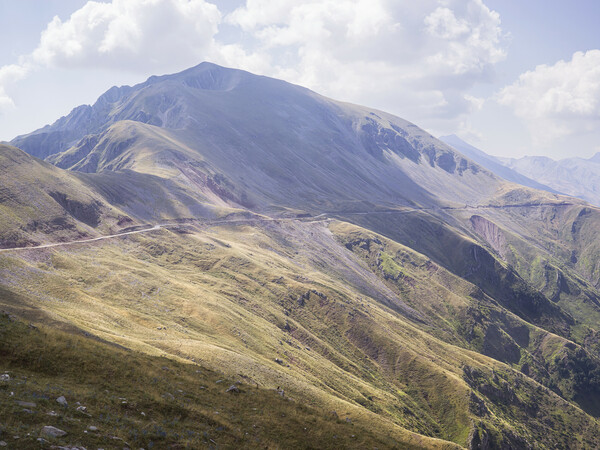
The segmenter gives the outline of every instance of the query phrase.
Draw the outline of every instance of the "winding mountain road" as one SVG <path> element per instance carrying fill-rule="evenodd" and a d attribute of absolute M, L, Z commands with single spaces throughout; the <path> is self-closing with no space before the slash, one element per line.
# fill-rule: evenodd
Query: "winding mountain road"
<path fill-rule="evenodd" d="M 344 216 L 378 214 L 403 214 L 418 211 L 441 211 L 464 210 L 496 209 L 526 207 L 557 206 L 563 206 L 572 205 L 572 203 L 564 202 L 557 203 L 532 203 L 500 205 L 479 205 L 460 207 L 440 207 L 428 208 L 424 207 L 418 208 L 403 207 L 402 209 L 385 209 L 373 211 L 351 212 L 330 212 L 322 213 L 316 216 L 312 216 L 300 218 L 282 218 L 260 217 L 236 219 L 221 219 L 209 221 L 198 221 L 200 225 L 211 226 L 229 224 L 234 224 L 258 222 L 299 221 L 307 221 L 305 219 L 312 219 L 312 222 L 318 222 L 328 220 L 328 216 Z M 0 249 L 0 253 L 42 249 L 78 244 L 88 243 L 130 235 L 151 232 L 170 227 L 176 227 L 185 225 L 185 221 L 180 223 L 170 223 L 158 224 L 146 229 L 128 231 L 114 234 L 79 240 L 45 244 L 35 246 L 17 247 Z"/>
<path fill-rule="evenodd" d="M 155 225 L 149 228 L 124 232 L 91 238 L 32 246 L 18 247 L 0 249 L 0 253 L 42 249 L 78 244 L 82 244 L 121 237 L 129 235 L 151 232 L 170 227 L 179 227 L 185 225 L 185 223 L 165 223 Z M 301 220 L 297 218 L 271 218 L 265 217 L 263 218 L 255 218 L 233 219 L 228 220 L 224 219 L 209 221 L 198 221 L 202 225 L 214 226 L 218 225 L 260 222 L 291 221 Z M 308 218 L 316 219 L 322 217 L 324 217 L 313 222 L 326 220 L 323 213 L 320 216 Z"/>
<path fill-rule="evenodd" d="M 85 243 L 115 238 L 123 236 L 154 231 L 161 229 L 165 225 L 156 225 L 150 228 L 139 230 L 124 232 L 116 234 L 101 236 L 93 238 L 55 243 L 46 244 L 35 246 L 19 247 L 0 249 L 0 253 L 5 252 L 39 249 L 49 248 L 61 246 Z"/>

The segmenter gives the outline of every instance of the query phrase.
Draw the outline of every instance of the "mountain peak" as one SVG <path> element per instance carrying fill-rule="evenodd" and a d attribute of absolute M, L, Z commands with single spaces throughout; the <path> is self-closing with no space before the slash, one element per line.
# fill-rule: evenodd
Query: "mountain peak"
<path fill-rule="evenodd" d="M 228 68 L 209 62 L 202 62 L 202 63 L 178 73 L 159 76 L 152 76 L 142 85 L 150 85 L 166 81 L 178 81 L 189 87 L 203 90 L 224 91 L 229 91 L 235 88 L 245 79 L 255 76 L 247 72 L 237 69 Z"/>
<path fill-rule="evenodd" d="M 498 181 L 489 173 L 480 173 L 481 169 L 417 127 L 391 115 L 355 105 L 348 105 L 325 98 L 307 89 L 279 80 L 205 62 L 178 73 L 153 77 L 133 87 L 112 87 L 94 105 L 61 120 L 60 127 L 52 126 L 15 139 L 13 143 L 33 155 L 49 158 L 60 167 L 94 171 L 135 169 L 154 174 L 183 174 L 206 191 L 206 196 L 240 205 L 271 205 L 292 199 L 298 206 L 309 207 L 317 202 L 331 201 L 352 203 L 377 197 L 382 201 L 427 204 L 443 199 L 452 203 L 457 199 L 475 202 L 493 193 Z M 115 123 L 129 121 L 148 126 L 119 128 L 111 128 Z M 227 176 L 218 187 L 211 176 L 225 172 Z M 365 174 L 377 174 L 377 183 Z M 462 177 L 465 172 L 478 177 Z M 434 176 L 435 183 L 428 182 Z"/>

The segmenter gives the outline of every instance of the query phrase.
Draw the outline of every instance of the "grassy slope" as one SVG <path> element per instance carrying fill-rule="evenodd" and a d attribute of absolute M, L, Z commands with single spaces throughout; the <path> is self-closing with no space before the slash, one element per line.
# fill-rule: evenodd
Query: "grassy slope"
<path fill-rule="evenodd" d="M 597 237 L 597 231 L 600 224 L 600 210 L 579 200 L 561 197 L 560 201 L 548 202 L 547 198 L 525 189 L 516 189 L 505 194 L 498 200 L 498 204 L 525 201 L 533 204 L 542 203 L 538 206 L 477 210 L 477 215 L 494 224 L 495 243 L 490 244 L 489 238 L 474 230 L 468 231 L 502 261 L 514 269 L 524 280 L 577 321 L 571 328 L 571 337 L 581 343 L 585 342 L 596 355 L 600 355 L 598 343 L 598 324 L 600 320 L 600 292 L 598 288 L 599 247 Z M 459 220 L 468 223 L 472 212 L 455 213 Z"/>
<path fill-rule="evenodd" d="M 450 326 L 445 328 L 446 337 L 433 332 L 435 321 L 421 322 L 412 307 L 422 296 L 422 291 L 408 295 L 405 303 L 363 262 L 338 243 L 323 225 L 292 222 L 258 227 L 220 228 L 183 236 L 164 231 L 160 240 L 141 236 L 123 242 L 31 253 L 20 260 L 4 256 L 0 262 L 0 279 L 13 292 L 46 294 L 42 297 L 12 301 L 4 295 L 5 307 L 23 312 L 23 303 L 49 311 L 50 316 L 70 323 L 104 339 L 157 356 L 165 354 L 184 360 L 194 360 L 265 388 L 283 386 L 290 396 L 324 411 L 334 411 L 362 426 L 397 430 L 399 440 L 405 439 L 407 430 L 464 444 L 473 440 L 474 423 L 481 434 L 487 433 L 497 442 L 524 439 L 546 443 L 567 439 L 584 446 L 582 427 L 589 427 L 588 436 L 597 434 L 595 420 L 526 377 L 515 374 L 503 364 L 440 340 L 449 336 L 459 345 L 468 345 Z M 449 282 L 441 296 L 453 307 L 466 303 L 464 283 Z M 502 394 L 502 383 L 495 380 L 489 368 L 501 373 L 505 383 L 520 383 L 514 393 Z M 489 413 L 475 414 L 474 395 L 483 400 Z M 526 408 L 532 398 L 543 407 L 532 417 Z M 464 367 L 474 368 L 481 379 L 476 383 L 464 373 Z M 562 409 L 570 411 L 567 422 L 556 414 Z M 508 395 L 513 402 L 499 402 L 498 395 Z M 397 270 L 388 259 L 386 271 Z M 562 431 L 549 434 L 547 426 Z"/>
<path fill-rule="evenodd" d="M 598 364 L 592 353 L 570 341 L 531 324 L 503 308 L 492 298 L 482 292 L 476 287 L 408 248 L 349 224 L 337 224 L 335 228 L 343 244 L 366 261 L 373 270 L 406 302 L 433 322 L 430 332 L 449 342 L 471 349 L 504 362 L 519 370 L 568 399 L 574 401 L 594 415 L 600 412 L 597 407 L 600 392 L 596 374 L 600 372 Z"/>
<path fill-rule="evenodd" d="M 106 234 L 141 223 L 165 221 L 174 218 L 212 218 L 233 211 L 224 201 L 210 203 L 214 194 L 203 195 L 189 180 L 183 183 L 163 178 L 156 174 L 127 171 L 92 174 L 74 173 L 59 169 L 45 162 L 32 157 L 14 147 L 0 145 L 0 172 L 2 176 L 2 184 L 0 188 L 0 248 L 18 247 L 42 243 L 73 240 L 84 237 Z"/>
<path fill-rule="evenodd" d="M 269 387 L 284 384 L 293 395 L 320 408 L 342 410 L 369 425 L 382 420 L 413 431 L 464 444 L 490 439 L 522 448 L 524 440 L 585 446 L 585 433 L 595 437 L 596 423 L 581 411 L 503 364 L 469 351 L 475 350 L 522 371 L 593 414 L 598 414 L 598 363 L 577 343 L 600 349 L 600 337 L 594 328 L 598 317 L 597 213 L 580 204 L 560 207 L 561 198 L 504 184 L 437 142 L 413 125 L 383 113 L 329 101 L 276 80 L 245 78 L 252 88 L 236 91 L 238 78 L 225 88 L 203 85 L 234 73 L 211 65 L 185 73 L 165 84 L 155 83 L 110 110 L 112 126 L 100 136 L 88 138 L 54 161 L 83 170 L 132 169 L 137 171 L 77 175 L 74 186 L 86 186 L 136 218 L 146 220 L 219 215 L 219 207 L 243 205 L 253 208 L 272 204 L 312 210 L 364 210 L 407 203 L 424 205 L 492 203 L 497 209 L 475 210 L 506 232 L 502 255 L 468 226 L 471 213 L 441 210 L 398 215 L 380 214 L 347 217 L 417 251 L 368 235 L 352 241 L 362 230 L 334 226 L 335 238 L 319 226 L 274 224 L 178 236 L 164 231 L 159 240 L 145 236 L 97 245 L 23 254 L 19 259 L 4 254 L 0 262 L 0 282 L 11 292 L 23 295 L 18 302 L 4 296 L 5 305 L 23 313 L 25 308 L 42 308 L 60 323 L 71 323 L 105 339 L 153 355 L 167 354 L 185 360 L 193 358 Z M 7 216 L 39 200 L 44 208 L 50 202 L 36 191 L 32 197 L 10 204 Z M 153 122 L 174 130 L 121 120 L 142 112 Z M 55 170 L 46 185 L 72 176 Z M 41 230 L 61 239 L 64 228 Z M 0 229 L 13 230 L 22 223 L 5 222 Z M 555 205 L 531 207 L 542 200 Z M 532 401 L 543 406 L 532 411 Z M 570 411 L 567 421 L 559 411 Z"/>
<path fill-rule="evenodd" d="M 0 243 L 2 247 L 9 247 L 23 245 L 34 242 L 46 242 L 50 236 L 56 240 L 66 240 L 96 233 L 96 227 L 100 231 L 108 231 L 120 221 L 126 225 L 134 222 L 125 214 L 107 203 L 101 196 L 74 175 L 56 168 L 47 163 L 36 159 L 16 148 L 0 144 L 0 173 L 2 173 L 2 185 L 0 189 Z"/>
<path fill-rule="evenodd" d="M 215 446 L 228 448 L 252 447 L 271 448 L 341 448 L 389 447 L 404 448 L 452 448 L 449 444 L 383 427 L 366 427 L 279 395 L 276 391 L 238 382 L 239 393 L 224 392 L 235 380 L 196 364 L 185 364 L 168 358 L 152 357 L 51 328 L 31 328 L 2 314 L 0 318 L 0 353 L 3 373 L 10 374 L 10 381 L 0 383 L 0 415 L 2 419 L 0 439 L 17 448 L 41 448 L 37 439 L 43 426 L 52 425 L 69 433 L 63 438 L 47 439 L 48 444 L 111 448 L 129 447 L 160 448 L 176 444 L 180 447 L 203 448 Z M 70 404 L 64 408 L 54 400 L 62 394 Z M 77 411 L 77 402 L 87 407 L 87 414 Z M 20 406 L 18 402 L 33 402 L 36 406 Z M 99 431 L 87 431 L 88 426 L 96 426 Z M 50 417 L 51 410 L 58 414 Z"/>

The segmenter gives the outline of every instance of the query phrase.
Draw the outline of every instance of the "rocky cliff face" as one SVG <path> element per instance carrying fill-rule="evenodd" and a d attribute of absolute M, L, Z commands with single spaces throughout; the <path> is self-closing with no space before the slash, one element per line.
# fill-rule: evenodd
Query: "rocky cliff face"
<path fill-rule="evenodd" d="M 504 259 L 506 252 L 506 239 L 503 231 L 495 224 L 489 220 L 478 215 L 474 215 L 469 219 L 474 231 L 482 237 L 490 246 L 493 249 Z"/>

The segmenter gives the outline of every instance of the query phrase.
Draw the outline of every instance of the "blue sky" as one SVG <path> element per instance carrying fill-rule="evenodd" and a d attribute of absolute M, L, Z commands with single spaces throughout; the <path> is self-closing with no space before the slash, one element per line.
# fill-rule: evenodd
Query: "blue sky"
<path fill-rule="evenodd" d="M 91 103 L 110 86 L 139 83 L 150 75 L 175 72 L 205 60 L 299 83 L 333 98 L 386 110 L 412 121 L 435 135 L 455 133 L 491 154 L 514 157 L 541 154 L 557 158 L 576 156 L 589 157 L 600 149 L 600 2 L 593 0 L 560 1 L 556 0 L 287 0 L 114 0 L 101 3 L 78 0 L 0 0 L 0 139 L 8 140 L 58 119 L 79 104 Z"/>

